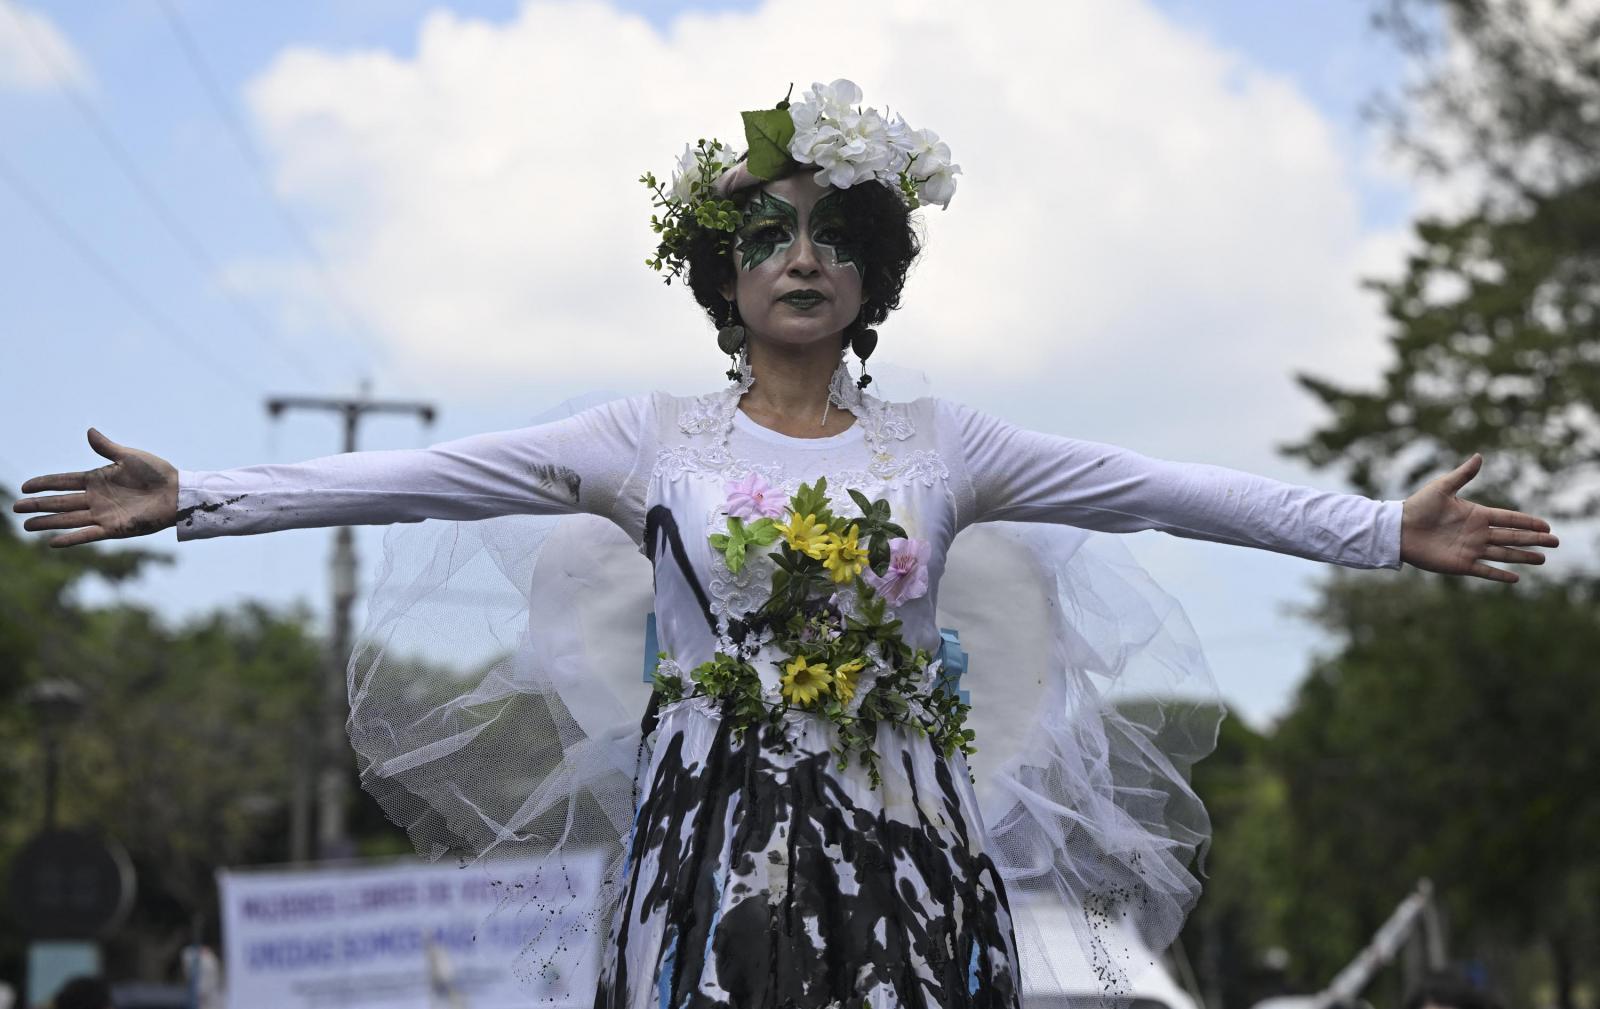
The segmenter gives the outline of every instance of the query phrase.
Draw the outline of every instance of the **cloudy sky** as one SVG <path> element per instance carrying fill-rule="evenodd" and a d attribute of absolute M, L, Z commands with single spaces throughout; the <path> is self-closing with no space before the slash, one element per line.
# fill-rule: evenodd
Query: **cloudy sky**
<path fill-rule="evenodd" d="M 351 393 L 366 379 L 378 395 L 430 399 L 442 412 L 431 431 L 408 419 L 376 419 L 361 432 L 365 448 L 405 447 L 521 424 L 563 399 L 592 390 L 701 392 L 718 385 L 723 365 L 699 309 L 640 265 L 651 246 L 643 170 L 665 174 L 685 140 L 739 137 L 739 112 L 838 76 L 948 141 L 964 172 L 950 209 L 927 214 L 927 251 L 883 337 L 877 358 L 926 379 L 934 391 L 1042 430 L 1339 489 L 1336 474 L 1309 472 L 1279 457 L 1274 447 L 1305 434 L 1319 414 L 1290 378 L 1297 371 L 1367 382 L 1385 362 L 1380 314 L 1357 278 L 1394 269 L 1417 196 L 1356 115 L 1362 101 L 1405 71 L 1386 41 L 1369 34 L 1363 2 L 1288 6 L 1271 0 L 1075 0 L 1054 4 L 920 0 L 696 3 L 355 0 L 249 5 L 193 0 L 64 5 L 0 0 L 0 312 L 7 354 L 0 372 L 0 484 L 96 462 L 82 442 L 88 424 L 193 470 L 309 458 L 337 447 L 332 418 L 307 414 L 269 422 L 262 401 L 273 392 Z M 1318 566 L 1295 559 L 1150 535 L 1129 537 L 1130 547 L 1187 606 L 1229 700 L 1257 724 L 1282 711 L 1321 638 L 1286 612 L 1309 601 Z M 323 609 L 329 534 L 310 531 L 182 545 L 157 537 L 176 562 L 124 592 L 178 617 L 251 596 Z M 380 540 L 363 532 L 364 569 Z"/>

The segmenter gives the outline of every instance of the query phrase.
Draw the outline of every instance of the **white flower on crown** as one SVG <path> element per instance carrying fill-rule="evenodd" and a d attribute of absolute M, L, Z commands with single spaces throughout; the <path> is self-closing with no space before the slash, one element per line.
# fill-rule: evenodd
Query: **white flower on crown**
<path fill-rule="evenodd" d="M 790 144 L 791 156 L 810 150 L 819 145 L 819 133 L 823 134 L 821 144 L 842 137 L 846 126 L 859 116 L 855 109 L 861 99 L 860 89 L 851 81 L 840 79 L 827 86 L 815 82 L 811 89 L 803 94 L 801 100 L 790 104 L 789 111 L 795 127 L 795 135 Z"/>
<path fill-rule="evenodd" d="M 714 152 L 711 158 L 715 171 L 709 178 L 703 173 L 695 151 L 691 145 L 685 144 L 684 151 L 673 174 L 671 190 L 675 199 L 686 204 L 692 201 L 694 184 L 698 182 L 708 184 L 737 162 L 739 156 L 724 145 Z"/>
<path fill-rule="evenodd" d="M 795 161 L 819 166 L 818 183 L 843 189 L 873 179 L 898 189 L 903 176 L 911 182 L 919 201 L 947 207 L 956 187 L 954 177 L 961 169 L 950 163 L 950 149 L 930 130 L 912 130 L 898 114 L 889 119 L 873 108 L 859 109 L 860 87 L 844 78 L 827 85 L 816 83 L 788 108 L 796 130 L 788 148 Z"/>
<path fill-rule="evenodd" d="M 918 175 L 926 176 L 938 171 L 952 167 L 950 161 L 950 150 L 948 144 L 940 141 L 937 134 L 927 129 L 912 131 L 907 129 L 899 142 L 910 160 L 911 167 L 915 168 Z"/>
<path fill-rule="evenodd" d="M 925 178 L 919 180 L 917 191 L 920 200 L 925 203 L 934 204 L 946 209 L 954 194 L 956 185 L 954 175 L 960 173 L 960 166 L 952 166 L 946 170 L 941 170 Z"/>
<path fill-rule="evenodd" d="M 937 133 L 924 129 L 908 133 L 904 148 L 910 160 L 909 173 L 917 181 L 919 198 L 924 202 L 946 207 L 955 191 L 954 175 L 961 172 L 960 166 L 951 164 L 949 146 L 938 138 Z"/>

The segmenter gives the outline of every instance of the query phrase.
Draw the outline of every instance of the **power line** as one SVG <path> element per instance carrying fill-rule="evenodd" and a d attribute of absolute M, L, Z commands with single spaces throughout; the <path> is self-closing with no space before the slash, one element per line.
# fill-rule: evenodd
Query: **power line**
<path fill-rule="evenodd" d="M 224 378 L 252 394 L 259 388 L 206 350 L 203 343 L 190 337 L 173 319 L 163 313 L 140 293 L 138 287 L 127 279 L 64 220 L 22 178 L 4 157 L 0 154 L 0 177 L 23 202 L 27 203 L 42 220 L 99 275 L 104 282 L 124 298 L 152 329 L 180 347 L 185 353 L 200 361 Z"/>
<path fill-rule="evenodd" d="M 343 317 L 347 325 L 371 347 L 379 344 L 373 332 L 345 295 L 320 250 L 300 221 L 280 198 L 272 185 L 270 169 L 251 137 L 249 130 L 236 113 L 226 92 L 220 85 L 202 50 L 171 0 L 154 0 L 164 14 L 186 60 L 252 172 L 265 197 L 275 210 L 284 227 L 311 265 L 325 288 L 330 301 Z"/>
<path fill-rule="evenodd" d="M 55 86 L 74 106 L 118 168 L 177 245 L 191 258 L 206 276 L 220 277 L 223 271 L 215 258 L 197 236 L 185 226 L 146 176 L 83 91 L 69 82 L 69 76 L 50 47 L 37 43 L 32 27 L 8 0 L 0 0 L 21 35 L 39 59 L 52 67 Z M 321 378 L 302 356 L 283 343 L 255 306 L 241 298 L 223 283 L 218 287 L 251 330 L 265 343 L 275 348 L 305 380 L 320 384 Z"/>

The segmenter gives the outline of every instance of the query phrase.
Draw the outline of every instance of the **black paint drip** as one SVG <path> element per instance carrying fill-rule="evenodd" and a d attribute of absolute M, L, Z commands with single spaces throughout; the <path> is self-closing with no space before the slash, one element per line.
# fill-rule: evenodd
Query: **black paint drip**
<path fill-rule="evenodd" d="M 181 522 L 191 527 L 193 526 L 195 512 L 213 513 L 225 507 L 230 506 L 248 498 L 249 494 L 241 494 L 234 497 L 211 503 L 193 505 L 187 508 L 181 509 L 176 513 L 176 522 Z"/>

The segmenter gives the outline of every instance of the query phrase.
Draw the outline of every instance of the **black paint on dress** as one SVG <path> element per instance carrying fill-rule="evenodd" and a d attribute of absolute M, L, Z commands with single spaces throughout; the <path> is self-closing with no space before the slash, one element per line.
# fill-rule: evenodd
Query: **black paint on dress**
<path fill-rule="evenodd" d="M 970 846 L 954 776 L 945 757 L 934 756 L 938 795 L 917 798 L 918 822 L 906 823 L 857 806 L 833 773 L 828 751 L 777 759 L 783 728 L 769 725 L 736 741 L 724 716 L 704 761 L 685 764 L 681 731 L 656 743 L 661 753 L 638 814 L 628 853 L 632 873 L 624 882 L 611 938 L 618 953 L 596 996 L 595 1009 L 629 1006 L 630 986 L 652 985 L 650 1004 L 697 1009 L 731 1005 L 747 1009 L 816 1009 L 865 1006 L 869 990 L 893 991 L 895 1005 L 931 1009 L 1017 1009 L 1019 996 L 1010 957 L 1015 944 L 1004 886 L 990 857 Z M 667 923 L 655 977 L 630 977 L 627 952 L 630 930 L 652 921 Z M 947 811 L 944 826 L 928 819 L 922 802 Z M 915 783 L 913 754 L 905 749 L 900 758 L 908 780 Z M 909 736 L 905 746 L 933 746 L 929 740 Z M 725 993 L 714 998 L 701 989 L 708 983 Z"/>
<path fill-rule="evenodd" d="M 713 635 L 717 630 L 717 622 L 711 610 L 709 597 L 697 577 L 691 564 L 674 516 L 667 506 L 658 504 L 649 509 L 645 518 L 644 538 L 653 564 L 658 563 L 660 535 L 665 535 L 673 558 L 700 606 Z"/>

